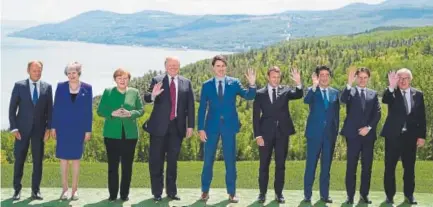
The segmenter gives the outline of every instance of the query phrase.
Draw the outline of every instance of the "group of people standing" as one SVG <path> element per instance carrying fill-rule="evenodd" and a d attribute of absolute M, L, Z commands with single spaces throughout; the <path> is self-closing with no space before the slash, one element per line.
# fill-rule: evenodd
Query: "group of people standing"
<path fill-rule="evenodd" d="M 312 86 L 304 91 L 300 73 L 296 68 L 290 71 L 295 87 L 280 85 L 281 71 L 276 65 L 267 70 L 268 82 L 264 88 L 256 89 L 256 72 L 250 68 L 245 75 L 249 87 L 243 87 L 240 80 L 226 75 L 227 62 L 224 56 L 219 55 L 211 59 L 214 77 L 204 82 L 201 89 L 198 112 L 198 133 L 204 147 L 204 161 L 201 177 L 201 200 L 207 201 L 213 176 L 213 165 L 218 144 L 221 138 L 226 172 L 225 179 L 229 202 L 236 203 L 240 200 L 236 195 L 236 135 L 241 127 L 236 107 L 236 99 L 238 95 L 247 100 L 254 100 L 252 120 L 255 140 L 259 146 L 260 162 L 258 183 L 260 191 L 257 201 L 265 202 L 269 177 L 269 167 L 273 151 L 275 151 L 275 177 L 274 186 L 276 202 L 285 203 L 283 194 L 286 157 L 288 152 L 289 136 L 296 133 L 289 109 L 289 101 L 304 98 L 304 103 L 310 105 L 305 134 L 307 141 L 307 156 L 304 180 L 304 202 L 311 202 L 312 191 L 318 159 L 321 159 L 320 186 L 321 201 L 332 203 L 329 193 L 330 171 L 336 139 L 339 133 L 345 137 L 347 144 L 347 167 L 346 174 L 347 204 L 353 204 L 358 160 L 361 159 L 361 173 L 360 202 L 371 203 L 368 197 L 377 125 L 381 117 L 381 109 L 377 92 L 367 87 L 371 71 L 367 68 L 350 69 L 347 84 L 342 93 L 329 86 L 332 75 L 331 69 L 326 66 L 318 66 L 312 75 Z M 20 200 L 23 167 L 31 141 L 33 159 L 32 199 L 42 199 L 39 188 L 41 180 L 44 143 L 49 137 L 57 140 L 56 156 L 60 161 L 63 188 L 59 199 L 79 199 L 77 194 L 80 160 L 83 154 L 84 143 L 91 138 L 92 126 L 92 86 L 79 80 L 81 73 L 81 64 L 77 62 L 69 63 L 63 72 L 69 79 L 58 84 L 53 101 L 52 86 L 40 80 L 43 66 L 41 61 L 30 61 L 27 67 L 29 78 L 16 83 L 13 89 L 9 110 L 10 128 L 15 137 L 14 192 L 13 199 Z M 177 163 L 183 139 L 192 136 L 196 124 L 193 87 L 191 81 L 179 74 L 180 62 L 176 57 L 167 57 L 164 64 L 166 73 L 153 77 L 143 99 L 146 104 L 154 104 L 149 118 L 141 127 L 150 135 L 149 158 L 149 169 L 151 180 L 151 190 L 155 201 L 161 201 L 164 187 L 167 197 L 173 200 L 180 200 L 177 190 Z M 417 148 L 423 146 L 426 133 L 426 123 L 423 93 L 410 86 L 412 75 L 410 70 L 404 68 L 388 74 L 389 84 L 383 95 L 382 102 L 388 105 L 388 114 L 381 133 L 385 140 L 385 167 L 384 184 L 387 202 L 392 204 L 395 193 L 395 168 L 400 157 L 404 167 L 404 194 L 409 204 L 417 204 L 414 195 L 414 174 Z M 119 193 L 119 164 L 121 163 L 120 198 L 124 201 L 128 200 L 136 144 L 139 134 L 137 119 L 144 114 L 142 98 L 138 90 L 128 86 L 131 74 L 120 67 L 112 76 L 117 85 L 104 90 L 96 113 L 104 119 L 103 135 L 108 161 L 108 177 L 109 201 L 116 201 Z M 340 102 L 346 104 L 347 115 L 340 133 L 339 131 Z M 70 161 L 73 169 L 72 190 L 70 197 L 68 191 L 68 176 Z M 167 162 L 164 186 L 164 163 L 166 158 Z"/>

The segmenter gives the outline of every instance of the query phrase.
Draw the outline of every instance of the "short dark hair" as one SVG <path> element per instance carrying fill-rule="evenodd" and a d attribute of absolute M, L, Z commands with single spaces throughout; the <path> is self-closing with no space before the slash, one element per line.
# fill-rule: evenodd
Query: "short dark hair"
<path fill-rule="evenodd" d="M 362 68 L 358 68 L 355 74 L 356 75 L 357 75 L 362 72 L 366 73 L 368 76 L 369 78 L 370 76 L 370 69 L 366 67 L 360 67 Z"/>
<path fill-rule="evenodd" d="M 27 65 L 27 70 L 29 70 L 31 66 L 31 65 L 35 64 L 39 64 L 41 67 L 41 69 L 43 69 L 43 65 L 42 61 L 38 60 L 31 60 L 33 61 L 29 61 Z"/>
<path fill-rule="evenodd" d="M 330 68 L 325 65 L 318 65 L 315 70 L 316 75 L 319 76 L 320 72 L 320 71 L 324 70 L 328 71 L 330 76 L 332 77 L 332 72 Z"/>
<path fill-rule="evenodd" d="M 273 66 L 269 68 L 268 67 L 267 75 L 269 76 L 271 72 L 275 72 L 280 73 L 281 71 L 279 67 L 277 66 Z"/>
<path fill-rule="evenodd" d="M 224 63 L 227 67 L 227 62 L 225 57 L 221 55 L 217 55 L 213 57 L 212 62 L 212 66 L 214 66 L 216 62 L 216 61 L 220 60 L 219 61 L 225 62 Z"/>

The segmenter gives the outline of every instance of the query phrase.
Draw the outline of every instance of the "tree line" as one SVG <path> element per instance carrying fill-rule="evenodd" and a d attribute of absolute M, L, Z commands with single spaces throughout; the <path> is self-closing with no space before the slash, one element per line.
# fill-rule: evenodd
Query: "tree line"
<path fill-rule="evenodd" d="M 388 84 L 387 73 L 392 70 L 396 70 L 403 67 L 411 69 L 414 77 L 412 86 L 421 90 L 424 94 L 427 118 L 427 136 L 426 145 L 417 152 L 418 159 L 425 160 L 433 160 L 433 85 L 430 77 L 433 73 L 433 27 L 422 27 L 402 30 L 388 31 L 378 31 L 355 35 L 318 38 L 299 39 L 281 42 L 275 45 L 260 49 L 255 49 L 242 53 L 227 55 L 228 65 L 228 75 L 240 78 L 243 83 L 247 84 L 244 74 L 248 68 L 254 68 L 257 73 L 257 87 L 264 87 L 267 83 L 267 68 L 273 65 L 279 66 L 282 71 L 282 84 L 295 86 L 289 76 L 289 69 L 295 67 L 301 71 L 304 91 L 311 85 L 311 75 L 316 65 L 327 65 L 333 70 L 332 87 L 342 90 L 345 86 L 347 81 L 347 69 L 352 66 L 359 67 L 367 67 L 371 69 L 371 77 L 368 87 L 378 91 L 381 96 Z M 252 101 L 246 101 L 239 98 L 237 102 L 239 116 L 242 126 L 237 138 L 237 160 L 259 160 L 258 148 L 253 138 L 252 119 Z M 291 136 L 287 160 L 303 160 L 306 156 L 306 141 L 304 134 L 308 112 L 308 107 L 302 100 L 290 101 L 290 110 L 297 134 Z M 83 161 L 107 161 L 102 135 L 103 119 L 94 112 L 92 139 L 86 143 L 83 157 Z M 197 109 L 202 82 L 213 77 L 211 67 L 210 58 L 182 67 L 179 73 L 192 81 Z M 200 160 L 202 147 L 197 134 L 192 137 L 184 140 L 179 160 Z M 13 154 L 13 147 L 14 139 L 8 131 L 1 131 L 1 163 L 12 163 L 14 159 Z M 136 149 L 135 162 L 148 162 L 149 134 L 141 130 Z M 146 91 L 152 77 L 164 71 L 150 71 L 141 77 L 132 78 L 129 86 L 138 88 L 142 94 Z M 346 144 L 343 136 L 339 136 L 336 143 L 334 159 L 341 160 L 346 159 Z M 56 161 L 55 154 L 55 141 L 51 140 L 45 144 L 45 161 Z M 384 138 L 378 136 L 374 150 L 374 158 L 380 160 L 384 158 Z M 145 115 L 137 121 L 140 127 L 149 116 L 153 105 L 145 105 Z M 379 134 L 387 114 L 387 106 L 382 103 L 382 118 L 377 126 Z M 345 106 L 341 106 L 340 119 L 342 123 L 346 115 Z M 223 159 L 221 146 L 218 148 L 216 158 Z M 99 104 L 99 97 L 94 97 L 94 109 Z M 30 155 L 27 161 L 31 161 Z"/>

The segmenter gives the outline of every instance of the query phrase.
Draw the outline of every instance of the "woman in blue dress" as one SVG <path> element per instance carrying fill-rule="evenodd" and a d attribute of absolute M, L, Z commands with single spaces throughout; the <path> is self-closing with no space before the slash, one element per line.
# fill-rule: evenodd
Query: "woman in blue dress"
<path fill-rule="evenodd" d="M 92 86 L 80 81 L 81 71 L 81 64 L 77 62 L 72 62 L 65 67 L 64 74 L 68 77 L 68 81 L 58 83 L 55 94 L 52 118 L 52 129 L 51 134 L 53 138 L 57 139 L 56 152 L 56 157 L 60 159 L 62 183 L 63 189 L 59 199 L 68 199 L 68 182 L 69 162 L 72 161 L 72 187 L 71 200 L 78 200 L 78 196 L 77 192 L 80 163 L 84 148 L 84 142 L 89 140 L 91 136 L 92 126 Z"/>

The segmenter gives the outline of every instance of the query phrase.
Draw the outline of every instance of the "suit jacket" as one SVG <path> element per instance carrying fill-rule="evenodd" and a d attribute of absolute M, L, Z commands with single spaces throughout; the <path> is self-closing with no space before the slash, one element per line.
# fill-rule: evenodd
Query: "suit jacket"
<path fill-rule="evenodd" d="M 381 107 L 378 98 L 377 92 L 368 88 L 364 91 L 365 95 L 365 108 L 363 111 L 362 107 L 360 95 L 356 87 L 352 87 L 349 91 L 346 87 L 341 96 L 341 102 L 346 104 L 346 111 L 347 115 L 340 133 L 342 135 L 349 138 L 358 137 L 358 129 L 367 126 L 372 127 L 366 137 L 373 138 L 375 139 L 377 137 L 376 133 L 377 125 L 381 117 Z"/>
<path fill-rule="evenodd" d="M 239 132 L 240 124 L 236 107 L 236 100 L 237 94 L 247 100 L 253 100 L 256 94 L 256 88 L 249 87 L 248 89 L 243 88 L 239 80 L 232 77 L 226 76 L 225 79 L 224 93 L 222 99 L 219 98 L 217 92 L 215 78 L 210 79 L 204 82 L 202 86 L 200 99 L 200 103 L 198 111 L 198 130 L 204 130 L 208 133 L 217 133 L 221 130 L 228 133 L 235 133 Z M 219 129 L 222 120 L 224 123 L 223 128 Z"/>
<path fill-rule="evenodd" d="M 152 135 L 159 136 L 164 136 L 167 132 L 170 121 L 171 106 L 170 85 L 168 75 L 160 75 L 153 78 L 147 92 L 145 93 L 144 98 L 145 102 L 152 103 L 152 99 L 151 96 L 154 85 L 162 81 L 163 82 L 162 86 L 164 90 L 161 94 L 157 96 L 153 102 L 154 106 L 150 117 L 143 125 L 143 129 Z M 193 89 L 190 80 L 189 80 L 182 76 L 178 75 L 178 85 L 176 89 L 178 93 L 177 102 L 177 125 L 179 134 L 184 138 L 186 135 L 186 128 L 194 128 L 195 122 L 195 110 Z"/>
<path fill-rule="evenodd" d="M 105 89 L 100 101 L 97 111 L 98 115 L 105 118 L 103 130 L 103 136 L 107 138 L 118 139 L 122 139 L 122 127 L 124 128 L 125 134 L 125 139 L 136 139 L 139 137 L 139 133 L 137 123 L 137 118 L 143 116 L 144 112 L 143 106 L 140 94 L 138 89 L 130 87 L 129 86 L 124 94 L 118 92 L 117 87 L 111 87 Z M 122 107 L 131 112 L 131 117 L 115 117 L 111 116 L 112 112 Z"/>
<path fill-rule="evenodd" d="M 426 118 L 424 100 L 422 92 L 414 88 L 410 88 L 411 100 L 411 112 L 408 114 L 406 114 L 406 109 L 404 104 L 404 100 L 400 89 L 396 88 L 392 93 L 387 89 L 385 90 L 383 95 L 382 102 L 388 105 L 388 114 L 386 120 L 382 129 L 381 136 L 391 138 L 399 136 L 403 127 L 406 121 L 407 134 L 408 133 L 415 138 L 421 138 L 425 139 L 426 135 Z"/>
<path fill-rule="evenodd" d="M 32 99 L 30 89 L 30 84 L 28 79 L 22 81 L 16 82 L 13 89 L 10 101 L 9 112 L 10 130 L 18 129 L 22 137 L 23 136 L 30 136 L 33 128 L 33 133 L 37 135 L 42 135 L 46 130 L 51 128 L 51 119 L 53 103 L 52 89 L 51 85 L 43 81 L 40 81 L 40 89 L 38 102 L 34 106 Z"/>
<path fill-rule="evenodd" d="M 318 86 L 314 92 L 310 87 L 304 99 L 304 103 L 309 104 L 309 108 L 310 112 L 308 116 L 306 129 L 305 136 L 309 139 L 313 139 L 319 142 L 321 137 L 325 136 L 327 138 L 335 141 L 338 133 L 339 127 L 339 113 L 340 109 L 339 100 L 339 91 L 331 87 L 328 87 L 329 103 L 327 110 L 324 105 L 324 101 L 319 87 Z"/>
<path fill-rule="evenodd" d="M 302 89 L 292 89 L 286 86 L 279 86 L 277 92 L 277 99 L 272 103 L 270 99 L 268 90 L 268 86 L 267 86 L 259 90 L 258 90 L 254 101 L 253 110 L 253 119 L 254 137 L 263 136 L 264 138 L 273 135 L 277 129 L 278 129 L 282 136 L 287 137 L 295 133 L 295 129 L 291 117 L 289 110 L 289 100 L 299 99 L 303 97 L 303 93 Z"/>
<path fill-rule="evenodd" d="M 59 135 L 59 131 L 63 131 L 70 135 L 76 132 L 92 132 L 92 120 L 93 116 L 92 111 L 92 101 L 93 99 L 92 86 L 86 83 L 82 82 L 78 93 L 76 97 L 75 102 L 72 102 L 70 93 L 69 88 L 69 81 L 59 83 L 56 90 L 55 95 L 52 118 L 52 128 L 56 130 Z"/>

